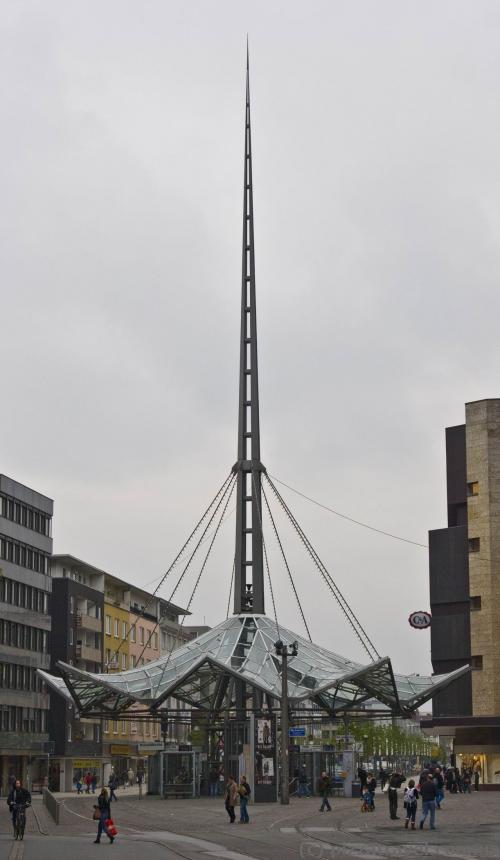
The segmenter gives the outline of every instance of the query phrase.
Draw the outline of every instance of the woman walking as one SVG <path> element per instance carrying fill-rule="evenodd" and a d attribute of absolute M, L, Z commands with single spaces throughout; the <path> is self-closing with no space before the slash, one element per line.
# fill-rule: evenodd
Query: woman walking
<path fill-rule="evenodd" d="M 415 783 L 412 778 L 409 782 L 404 794 L 404 803 L 406 811 L 405 827 L 407 830 L 411 821 L 411 829 L 415 831 L 415 823 L 417 808 L 417 802 L 419 795 L 417 788 L 415 787 Z"/>
<path fill-rule="evenodd" d="M 94 811 L 98 812 L 98 824 L 97 837 L 94 843 L 96 844 L 100 843 L 101 836 L 103 829 L 112 844 L 115 838 L 109 833 L 106 821 L 111 818 L 110 808 L 110 804 L 107 790 L 103 787 L 97 799 L 98 803 Z"/>
<path fill-rule="evenodd" d="M 242 775 L 238 789 L 240 800 L 240 824 L 249 823 L 250 820 L 247 807 L 251 792 L 251 788 L 246 779 L 246 775 Z"/>
<path fill-rule="evenodd" d="M 235 808 L 238 798 L 238 787 L 233 776 L 229 776 L 226 788 L 225 801 L 225 808 L 228 813 L 231 825 L 235 822 Z"/>

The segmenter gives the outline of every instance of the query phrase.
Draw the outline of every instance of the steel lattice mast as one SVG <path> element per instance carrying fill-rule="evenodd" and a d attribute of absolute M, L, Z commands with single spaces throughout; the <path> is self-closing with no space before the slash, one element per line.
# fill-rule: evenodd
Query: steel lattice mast
<path fill-rule="evenodd" d="M 264 577 L 263 570 L 261 478 L 264 468 L 260 460 L 260 437 L 255 268 L 252 163 L 250 109 L 249 57 L 247 46 L 244 181 L 241 306 L 240 361 L 238 439 L 238 459 L 232 470 L 237 474 L 237 492 L 234 608 L 235 614 L 250 612 L 264 614 Z"/>

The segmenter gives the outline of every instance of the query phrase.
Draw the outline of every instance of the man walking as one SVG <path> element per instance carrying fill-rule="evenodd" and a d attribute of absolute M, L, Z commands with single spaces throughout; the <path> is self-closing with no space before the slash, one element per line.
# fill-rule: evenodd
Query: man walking
<path fill-rule="evenodd" d="M 401 773 L 401 772 L 398 768 L 390 777 L 388 790 L 389 804 L 390 818 L 393 820 L 398 820 L 397 810 L 398 802 L 398 790 L 405 781 L 405 777 Z"/>
<path fill-rule="evenodd" d="M 434 778 L 433 778 L 436 789 L 436 807 L 441 810 L 441 803 L 444 798 L 444 779 L 440 767 L 436 767 L 434 773 Z"/>
<path fill-rule="evenodd" d="M 428 774 L 427 780 L 420 786 L 420 792 L 422 800 L 422 817 L 419 824 L 419 828 L 423 830 L 424 823 L 429 813 L 430 817 L 430 828 L 431 830 L 435 829 L 435 821 L 436 795 L 437 791 L 432 774 Z"/>
<path fill-rule="evenodd" d="M 298 795 L 299 797 L 310 796 L 307 773 L 305 765 L 302 765 L 299 775 L 299 788 Z"/>
<path fill-rule="evenodd" d="M 318 781 L 318 791 L 322 799 L 322 803 L 319 811 L 322 812 L 326 809 L 327 811 L 331 811 L 331 806 L 328 799 L 331 789 L 331 781 L 329 777 L 326 772 L 322 772 L 320 779 Z"/>

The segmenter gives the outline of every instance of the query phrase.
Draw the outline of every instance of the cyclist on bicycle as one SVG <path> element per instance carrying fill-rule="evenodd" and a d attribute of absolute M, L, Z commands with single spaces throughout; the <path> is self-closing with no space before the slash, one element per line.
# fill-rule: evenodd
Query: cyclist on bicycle
<path fill-rule="evenodd" d="M 21 782 L 18 778 L 8 796 L 7 801 L 12 817 L 13 826 L 16 827 L 16 820 L 19 806 L 23 806 L 28 807 L 31 803 L 31 796 L 29 791 L 22 786 Z"/>

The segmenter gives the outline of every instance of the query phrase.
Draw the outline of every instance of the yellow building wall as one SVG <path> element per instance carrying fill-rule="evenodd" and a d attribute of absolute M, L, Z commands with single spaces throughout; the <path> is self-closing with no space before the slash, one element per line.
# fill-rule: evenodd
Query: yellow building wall
<path fill-rule="evenodd" d="M 108 668 L 110 674 L 130 668 L 129 653 L 129 641 L 130 615 L 129 611 L 105 600 L 104 607 L 104 662 L 105 668 L 110 656 L 113 660 L 113 655 L 117 652 L 118 665 L 116 669 Z M 104 724 L 104 739 L 108 742 L 130 740 L 130 726 L 128 721 L 121 720 L 115 721 L 110 721 Z"/>

